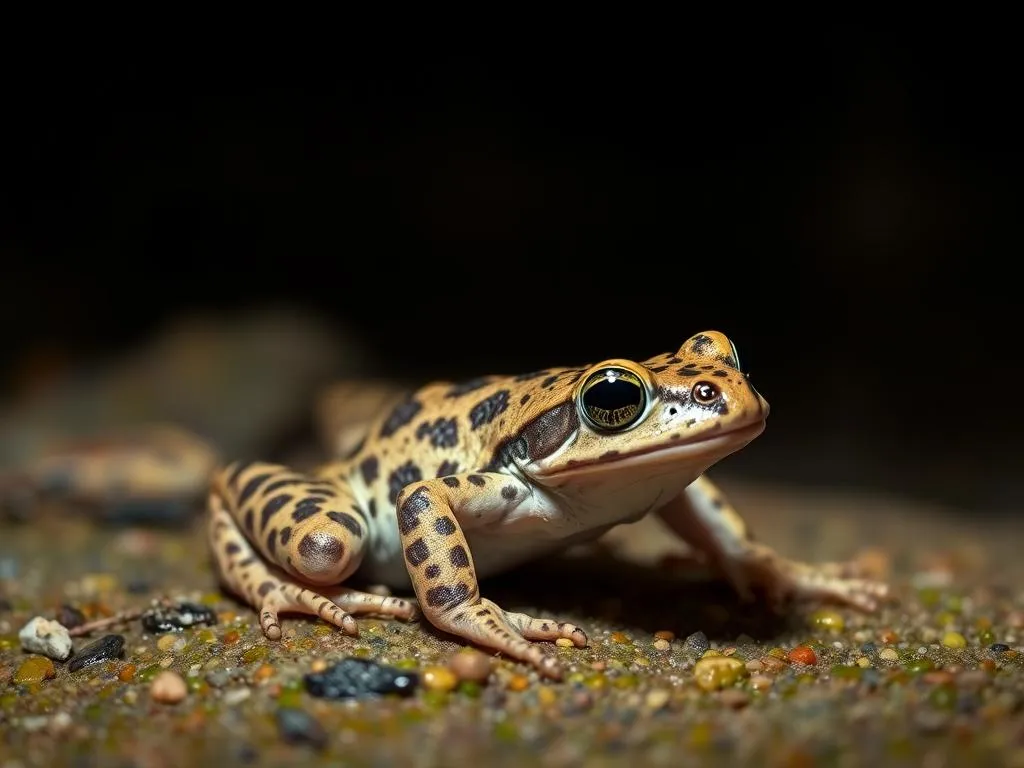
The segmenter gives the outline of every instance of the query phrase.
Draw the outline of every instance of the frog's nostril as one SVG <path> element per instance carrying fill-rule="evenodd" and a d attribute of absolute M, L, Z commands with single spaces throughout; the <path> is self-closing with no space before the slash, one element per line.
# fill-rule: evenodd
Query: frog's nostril
<path fill-rule="evenodd" d="M 673 406 L 669 410 L 669 415 L 673 416 L 677 414 L 677 408 Z"/>

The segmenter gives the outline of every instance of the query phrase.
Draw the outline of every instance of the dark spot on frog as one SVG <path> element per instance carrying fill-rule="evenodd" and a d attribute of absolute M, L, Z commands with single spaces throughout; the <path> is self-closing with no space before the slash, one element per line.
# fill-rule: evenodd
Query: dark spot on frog
<path fill-rule="evenodd" d="M 498 391 L 476 404 L 470 411 L 471 429 L 476 429 L 490 423 L 498 416 L 506 410 L 508 406 L 509 390 L 505 389 Z"/>
<path fill-rule="evenodd" d="M 688 419 L 684 424 L 685 427 L 689 428 L 693 426 L 696 422 L 696 419 Z"/>
<path fill-rule="evenodd" d="M 370 485 L 376 480 L 379 475 L 379 464 L 378 459 L 374 456 L 369 456 L 362 461 L 359 466 L 362 477 L 365 484 Z"/>
<path fill-rule="evenodd" d="M 355 536 L 361 538 L 363 535 L 362 527 L 356 517 L 346 512 L 331 511 L 326 514 L 328 518 L 338 523 Z"/>
<path fill-rule="evenodd" d="M 705 371 L 709 371 L 713 369 L 714 369 L 715 365 L 703 365 L 705 366 L 701 366 L 701 369 Z"/>
<path fill-rule="evenodd" d="M 721 370 L 717 370 L 713 371 L 712 376 L 719 377 L 728 377 L 728 372 Z"/>
<path fill-rule="evenodd" d="M 458 463 L 446 460 L 441 463 L 436 474 L 437 477 L 442 477 L 455 474 L 458 470 Z"/>
<path fill-rule="evenodd" d="M 417 539 L 405 549 L 405 558 L 411 566 L 417 567 L 427 560 L 430 554 L 426 543 L 422 537 Z"/>
<path fill-rule="evenodd" d="M 260 522 L 261 530 L 266 528 L 269 524 L 272 518 L 288 503 L 295 497 L 287 494 L 280 494 L 269 500 L 264 506 L 261 512 L 261 518 Z"/>
<path fill-rule="evenodd" d="M 464 583 L 460 583 L 455 587 L 444 585 L 429 589 L 426 594 L 426 601 L 428 606 L 436 608 L 443 607 L 450 608 L 461 603 L 469 597 L 470 591 L 468 586 Z"/>
<path fill-rule="evenodd" d="M 382 426 L 380 436 L 385 437 L 389 437 L 412 420 L 421 409 L 422 405 L 416 399 L 408 399 L 396 405 Z"/>
<path fill-rule="evenodd" d="M 460 483 L 458 478 L 453 476 L 446 476 L 442 478 L 442 482 L 447 486 L 453 488 L 459 487 Z"/>
<path fill-rule="evenodd" d="M 266 539 L 266 547 L 269 554 L 273 555 L 276 551 L 278 539 L 278 530 L 276 529 L 271 530 Z"/>
<path fill-rule="evenodd" d="M 601 459 L 608 459 L 613 458 L 621 454 L 618 450 L 611 450 L 606 452 L 599 457 Z"/>
<path fill-rule="evenodd" d="M 437 564 L 429 564 L 425 570 L 425 574 L 426 578 L 431 579 L 437 578 L 440 574 L 441 570 Z"/>
<path fill-rule="evenodd" d="M 681 436 L 679 433 L 675 433 L 670 436 L 671 441 L 672 440 L 677 440 L 681 438 Z"/>
<path fill-rule="evenodd" d="M 654 373 L 659 373 L 663 372 L 671 366 L 667 365 L 661 365 L 650 367 L 649 366 L 649 370 Z"/>
<path fill-rule="evenodd" d="M 229 555 L 233 555 L 238 554 L 241 550 L 241 546 L 235 542 L 231 542 L 226 545 L 225 552 Z"/>
<path fill-rule="evenodd" d="M 271 473 L 263 473 L 249 480 L 242 489 L 236 501 L 237 505 L 241 506 L 256 492 L 263 483 L 271 477 Z"/>
<path fill-rule="evenodd" d="M 457 528 L 453 520 L 450 517 L 444 516 L 435 520 L 434 527 L 435 530 L 438 534 L 446 536 L 450 535 L 456 532 Z"/>
<path fill-rule="evenodd" d="M 723 364 L 728 366 L 732 368 L 738 368 L 738 364 L 735 358 L 731 354 L 728 354 L 717 357 Z"/>
<path fill-rule="evenodd" d="M 696 355 L 703 356 L 709 353 L 714 346 L 713 340 L 709 337 L 703 334 L 699 334 L 693 338 L 691 348 L 692 352 Z"/>
<path fill-rule="evenodd" d="M 678 357 L 676 356 L 672 356 L 668 358 L 667 362 L 671 365 L 677 364 L 682 360 Z"/>
<path fill-rule="evenodd" d="M 341 559 L 344 552 L 343 542 L 332 536 L 321 532 L 313 532 L 306 535 L 299 541 L 298 552 L 309 565 L 325 567 L 335 564 Z"/>
<path fill-rule="evenodd" d="M 711 505 L 716 509 L 722 509 L 726 506 L 725 502 L 722 498 L 718 497 L 714 497 L 710 499 Z"/>
<path fill-rule="evenodd" d="M 404 535 L 415 529 L 420 523 L 419 515 L 429 507 L 430 501 L 425 488 L 421 486 L 414 491 L 409 497 L 404 500 L 399 509 L 398 520 L 400 532 Z"/>
<path fill-rule="evenodd" d="M 319 498 L 311 497 L 302 500 L 297 504 L 291 515 L 293 522 L 298 523 L 303 521 L 314 515 L 318 514 L 322 511 L 319 505 L 323 500 Z"/>
<path fill-rule="evenodd" d="M 520 406 L 524 405 L 530 400 L 531 396 L 528 392 L 527 394 L 522 395 L 524 396 L 520 399 Z"/>
<path fill-rule="evenodd" d="M 485 376 L 483 377 L 477 377 L 453 386 L 449 389 L 445 395 L 446 398 L 455 398 L 481 388 L 489 383 L 492 378 Z"/>
<path fill-rule="evenodd" d="M 548 389 L 556 382 L 558 378 L 557 374 L 547 377 L 541 384 L 542 389 Z"/>
<path fill-rule="evenodd" d="M 390 475 L 388 480 L 389 492 L 389 502 L 394 504 L 402 491 L 406 486 L 419 481 L 422 479 L 422 474 L 418 466 L 408 460 L 407 462 L 395 469 Z"/>
<path fill-rule="evenodd" d="M 676 373 L 681 376 L 696 376 L 700 374 L 699 370 L 694 367 L 688 365 L 681 368 Z"/>
<path fill-rule="evenodd" d="M 264 597 L 275 588 L 273 582 L 268 580 L 261 583 L 258 589 L 258 594 L 260 597 Z"/>
<path fill-rule="evenodd" d="M 450 550 L 449 557 L 452 566 L 456 568 L 468 568 L 470 564 L 468 553 L 462 545 L 456 545 Z"/>
<path fill-rule="evenodd" d="M 455 419 L 438 418 L 434 423 L 424 422 L 419 425 L 416 431 L 416 437 L 419 441 L 429 436 L 431 444 L 435 447 L 444 448 L 454 447 L 458 444 L 457 423 Z"/>
<path fill-rule="evenodd" d="M 480 475 L 472 474 L 467 478 L 470 483 L 478 487 L 483 487 L 486 482 L 485 478 Z"/>
<path fill-rule="evenodd" d="M 279 541 L 281 546 L 285 546 L 290 539 L 292 531 L 291 527 L 288 526 L 281 529 L 279 535 Z"/>
<path fill-rule="evenodd" d="M 517 496 L 517 491 L 515 487 L 511 486 L 504 486 L 501 490 L 501 495 L 504 499 L 509 500 L 514 500 Z"/>
<path fill-rule="evenodd" d="M 255 515 L 254 510 L 250 509 L 246 512 L 244 518 L 243 525 L 246 531 L 247 531 L 251 534 L 255 533 L 254 532 Z"/>
<path fill-rule="evenodd" d="M 367 506 L 368 508 L 368 512 L 371 518 L 377 518 L 377 508 L 376 499 L 370 499 Z"/>
<path fill-rule="evenodd" d="M 285 478 L 287 479 L 278 480 L 266 486 L 263 490 L 263 495 L 268 495 L 282 488 L 294 486 L 304 482 L 304 480 L 300 478 Z"/>

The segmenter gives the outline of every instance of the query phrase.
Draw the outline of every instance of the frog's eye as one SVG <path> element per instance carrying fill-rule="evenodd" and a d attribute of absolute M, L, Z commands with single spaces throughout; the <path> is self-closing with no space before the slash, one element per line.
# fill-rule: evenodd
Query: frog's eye
<path fill-rule="evenodd" d="M 734 366 L 737 370 L 742 371 L 742 367 L 740 361 L 738 350 L 735 344 L 730 339 L 731 352 L 731 356 L 734 362 Z"/>
<path fill-rule="evenodd" d="M 695 401 L 703 405 L 708 405 L 714 402 L 720 397 L 721 393 L 718 387 L 713 383 L 706 381 L 699 381 L 692 387 L 692 396 Z"/>
<path fill-rule="evenodd" d="M 623 368 L 609 367 L 596 372 L 585 381 L 580 394 L 580 409 L 586 421 L 596 429 L 604 431 L 619 431 L 624 430 L 637 423 L 644 414 L 648 398 L 646 386 L 637 375 Z"/>

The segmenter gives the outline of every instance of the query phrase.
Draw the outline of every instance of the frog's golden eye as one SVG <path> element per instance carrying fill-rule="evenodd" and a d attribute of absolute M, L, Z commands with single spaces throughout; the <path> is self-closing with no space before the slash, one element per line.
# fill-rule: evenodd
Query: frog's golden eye
<path fill-rule="evenodd" d="M 646 386 L 638 376 L 630 371 L 619 367 L 609 367 L 592 374 L 583 385 L 579 399 L 581 412 L 587 422 L 596 429 L 604 431 L 622 431 L 634 425 L 645 414 L 648 398 Z"/>

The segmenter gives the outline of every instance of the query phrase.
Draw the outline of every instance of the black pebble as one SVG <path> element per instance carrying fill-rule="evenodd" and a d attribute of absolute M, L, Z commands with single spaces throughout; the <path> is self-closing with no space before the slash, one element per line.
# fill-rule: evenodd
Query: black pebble
<path fill-rule="evenodd" d="M 318 750 L 322 750 L 327 746 L 328 740 L 327 733 L 319 722 L 311 715 L 302 709 L 290 707 L 278 708 L 276 715 L 277 726 L 282 740 L 290 744 L 307 744 Z"/>
<path fill-rule="evenodd" d="M 213 625 L 217 623 L 216 614 L 207 607 L 187 602 L 183 602 L 169 608 L 159 607 L 153 608 L 143 614 L 141 620 L 143 628 L 150 633 L 161 633 L 180 630 L 202 624 Z"/>
<path fill-rule="evenodd" d="M 74 672 L 96 663 L 121 657 L 126 639 L 121 635 L 112 634 L 107 635 L 88 645 L 75 654 L 67 666 L 70 671 Z"/>
<path fill-rule="evenodd" d="M 347 658 L 319 673 L 310 673 L 303 676 L 307 691 L 312 695 L 329 699 L 358 698 L 381 694 L 411 695 L 418 685 L 419 679 L 416 673 L 387 666 L 363 659 Z"/>
<path fill-rule="evenodd" d="M 990 650 L 998 653 L 1009 651 L 1010 649 L 1009 645 L 1002 643 L 995 643 L 990 645 Z"/>
<path fill-rule="evenodd" d="M 86 616 L 78 609 L 69 605 L 62 605 L 57 614 L 56 620 L 67 629 L 71 629 L 80 626 L 86 622 Z"/>

